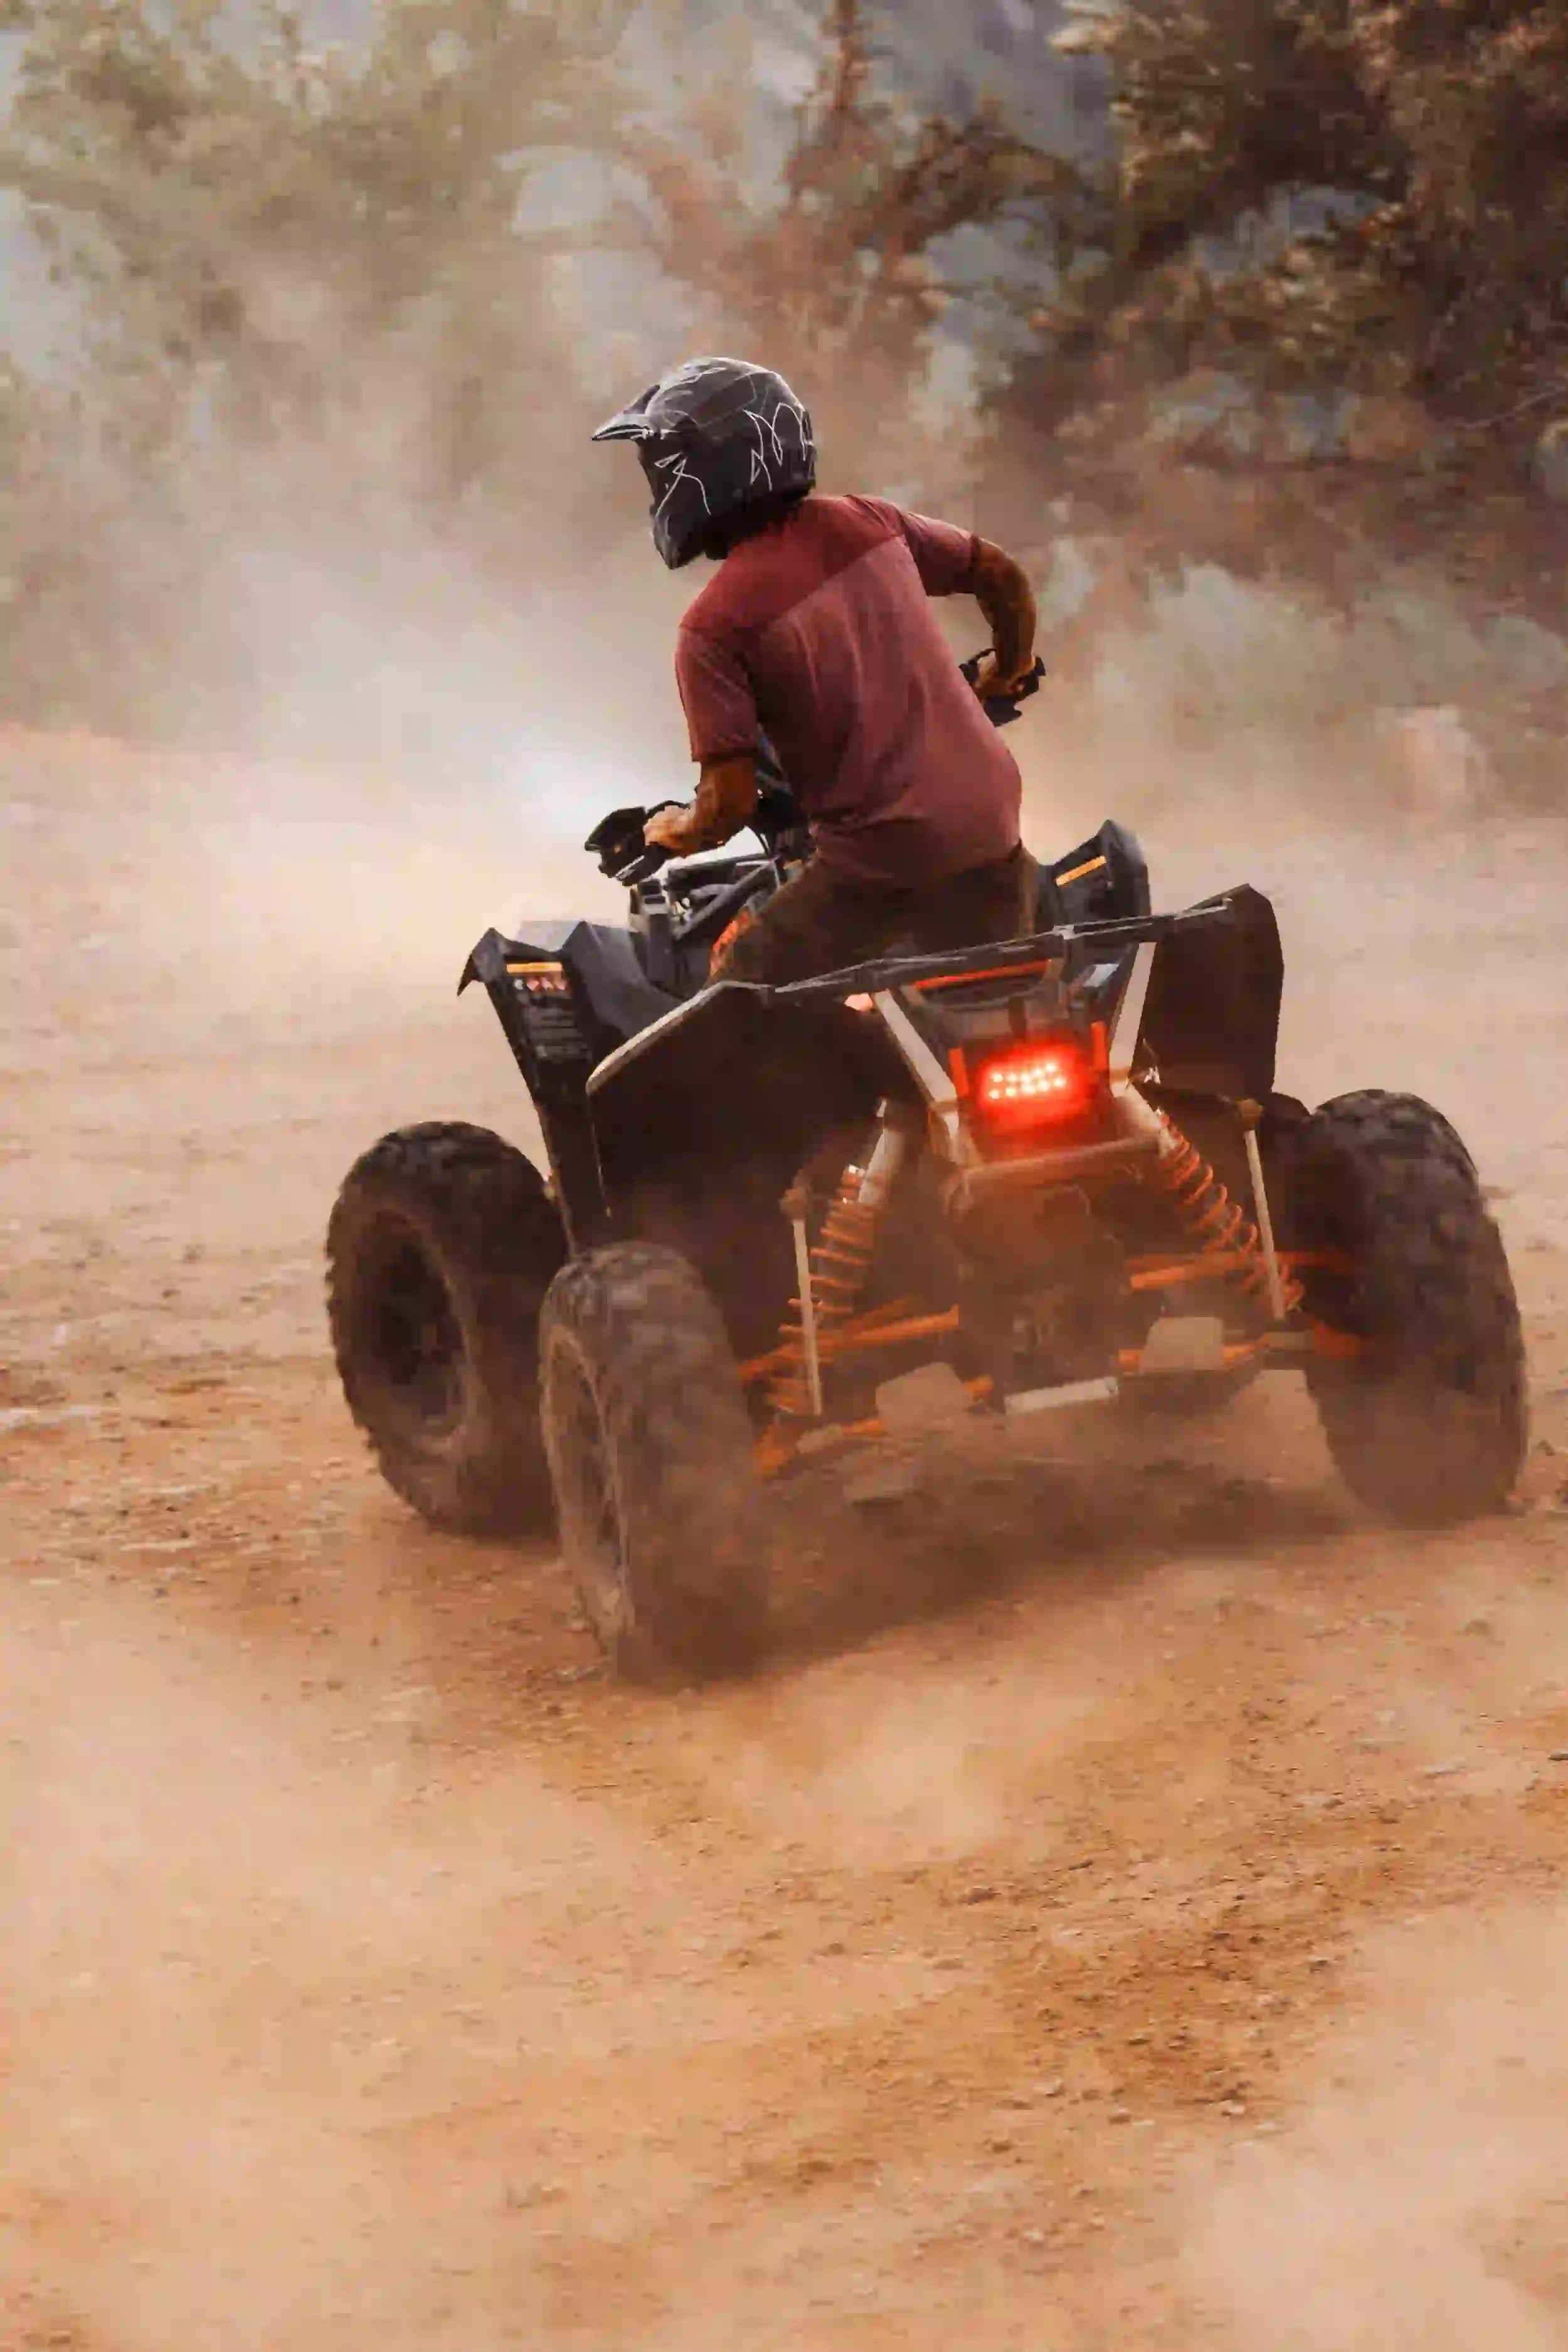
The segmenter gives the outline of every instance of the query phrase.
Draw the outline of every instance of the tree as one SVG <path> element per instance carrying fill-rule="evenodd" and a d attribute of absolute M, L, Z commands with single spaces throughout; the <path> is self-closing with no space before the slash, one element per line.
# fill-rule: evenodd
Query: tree
<path fill-rule="evenodd" d="M 95 710 L 121 723 L 157 701 L 168 638 L 223 595 L 211 583 L 248 539 L 340 544 L 372 576 L 400 538 L 514 552 L 543 513 L 558 516 L 563 479 L 550 437 L 573 431 L 550 294 L 563 236 L 519 219 L 536 172 L 563 152 L 614 145 L 622 95 L 614 48 L 635 0 L 386 0 L 362 49 L 311 46 L 301 1 L 11 0 L 5 21 L 21 37 L 17 88 L 0 144 L 0 184 L 18 192 L 75 322 L 68 348 L 27 397 L 37 463 L 5 490 L 18 604 L 7 651 L 58 698 L 73 671 Z"/>
<path fill-rule="evenodd" d="M 1516 394 L 1541 378 L 1568 399 L 1568 15 L 1557 0 L 1364 0 L 1355 12 L 1356 57 L 1361 81 L 1400 156 L 1402 168 L 1392 205 L 1379 229 L 1391 266 L 1420 277 L 1431 335 L 1417 371 L 1423 383 L 1468 405 L 1496 406 L 1499 388 Z"/>
<path fill-rule="evenodd" d="M 702 333 L 743 341 L 809 386 L 837 452 L 874 450 L 888 478 L 930 457 L 910 413 L 930 363 L 932 338 L 957 293 L 997 301 L 999 289 L 955 276 L 950 254 L 955 234 L 1027 221 L 1079 196 L 1077 175 L 1016 136 L 997 106 L 984 103 L 963 120 L 910 110 L 881 84 L 868 10 L 859 0 L 828 0 L 815 83 L 798 110 L 776 185 L 751 189 L 733 118 L 716 89 L 700 96 L 677 131 L 645 125 L 628 149 L 653 203 L 622 211 L 619 234 L 693 298 Z"/>
<path fill-rule="evenodd" d="M 1568 14 L 1553 0 L 1071 0 L 1076 20 L 1058 44 L 1102 58 L 1110 72 L 1119 154 L 1109 184 L 1100 260 L 1048 321 L 1058 344 L 1102 363 L 1108 348 L 1141 348 L 1165 366 L 1236 354 L 1274 377 L 1407 391 L 1458 414 L 1506 406 L 1561 375 L 1568 241 Z M 1298 226 L 1301 198 L 1326 190 L 1342 199 L 1310 233 Z M 1286 223 L 1284 236 L 1248 236 L 1264 220 Z M 1202 240 L 1225 241 L 1220 263 Z"/>
<path fill-rule="evenodd" d="M 78 292 L 89 368 L 127 394 L 114 425 L 133 438 L 178 439 L 194 400 L 207 431 L 216 418 L 252 434 L 365 433 L 367 394 L 384 414 L 371 438 L 396 444 L 416 482 L 461 484 L 504 457 L 508 439 L 497 420 L 547 363 L 536 326 L 556 236 L 519 230 L 517 210 L 531 171 L 552 150 L 612 140 L 618 100 L 610 57 L 632 0 L 558 0 L 523 8 L 503 0 L 399 0 L 379 10 L 366 51 L 311 47 L 297 0 L 258 0 L 237 29 L 221 0 L 34 0 L 9 12 L 24 36 L 19 88 L 0 159 L 0 183 L 19 191 L 60 276 Z"/>

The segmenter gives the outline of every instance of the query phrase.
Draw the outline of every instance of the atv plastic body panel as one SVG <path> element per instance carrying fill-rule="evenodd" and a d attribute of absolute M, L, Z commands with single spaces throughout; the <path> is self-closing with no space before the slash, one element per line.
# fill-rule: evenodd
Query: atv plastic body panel
<path fill-rule="evenodd" d="M 847 1000 L 901 991 L 920 1019 L 920 982 L 976 973 L 1002 982 L 1016 967 L 1023 989 L 1049 963 L 1079 1020 L 1113 1024 L 1139 946 L 1155 944 L 1141 1050 L 1168 1084 L 1230 1100 L 1268 1091 L 1279 1003 L 1278 932 L 1267 900 L 1244 888 L 1173 916 L 1132 912 L 1082 921 L 960 954 L 883 957 L 779 989 L 722 981 L 680 1001 L 646 978 L 646 936 L 587 922 L 536 922 L 511 940 L 491 930 L 477 945 L 462 978 L 485 983 L 537 1108 L 555 1191 L 574 1250 L 614 1237 L 663 1239 L 690 1255 L 720 1299 L 742 1346 L 767 1333 L 793 1281 L 778 1202 L 797 1171 L 828 1136 L 868 1127 L 882 1100 L 916 1099 L 918 1092 L 882 1022 L 850 1009 Z M 1140 861 L 1122 845 L 1117 891 L 1131 898 L 1147 896 Z M 948 1050 L 939 1016 L 925 1015 L 937 1051 Z M 1089 846 L 1096 856 L 1117 829 L 1106 827 Z"/>

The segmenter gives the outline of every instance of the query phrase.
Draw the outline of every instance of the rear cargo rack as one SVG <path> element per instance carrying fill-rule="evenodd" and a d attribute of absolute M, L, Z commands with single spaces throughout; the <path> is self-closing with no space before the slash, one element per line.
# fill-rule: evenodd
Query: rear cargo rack
<path fill-rule="evenodd" d="M 1105 919 L 1059 927 L 1004 943 L 991 942 L 956 952 L 881 959 L 845 968 L 819 977 L 788 983 L 766 992 L 798 1002 L 839 998 L 851 994 L 873 995 L 890 989 L 928 985 L 932 980 L 1005 976 L 1019 969 L 1081 959 L 1110 961 L 1141 944 L 1160 942 L 1184 931 L 1225 923 L 1232 914 L 1232 897 L 1228 894 L 1189 909 L 1156 916 Z"/>

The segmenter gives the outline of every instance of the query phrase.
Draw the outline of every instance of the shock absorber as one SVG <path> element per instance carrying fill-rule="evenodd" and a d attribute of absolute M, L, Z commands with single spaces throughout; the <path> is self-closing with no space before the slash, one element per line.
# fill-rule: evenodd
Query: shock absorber
<path fill-rule="evenodd" d="M 1167 1115 L 1147 1104 L 1135 1088 L 1129 1088 L 1121 1098 L 1134 1123 L 1154 1137 L 1158 1149 L 1153 1179 L 1171 1199 L 1180 1219 L 1196 1244 L 1198 1255 L 1226 1261 L 1215 1268 L 1216 1276 L 1235 1281 L 1248 1299 L 1266 1307 L 1272 1320 L 1279 1321 L 1301 1300 L 1300 1283 L 1282 1277 L 1271 1244 L 1266 1248 L 1260 1228 L 1231 1193 L 1193 1142 Z M 1254 1172 L 1261 1195 L 1261 1163 Z"/>
<path fill-rule="evenodd" d="M 840 1330 L 855 1315 L 865 1288 L 889 1192 L 907 1151 L 906 1138 L 896 1129 L 884 1125 L 865 1171 L 851 1167 L 845 1171 L 816 1243 L 807 1250 L 805 1234 L 805 1199 L 798 1188 L 786 1196 L 784 1207 L 795 1228 L 800 1293 L 780 1329 L 780 1345 L 790 1360 L 774 1379 L 768 1395 L 775 1412 L 795 1416 L 819 1415 L 822 1408 L 820 1340 Z"/>

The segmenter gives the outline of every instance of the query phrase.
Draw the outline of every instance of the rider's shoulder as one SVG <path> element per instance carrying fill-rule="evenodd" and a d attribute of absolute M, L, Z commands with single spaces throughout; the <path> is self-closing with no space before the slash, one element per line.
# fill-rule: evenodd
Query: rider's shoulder
<path fill-rule="evenodd" d="M 844 494 L 822 502 L 840 510 L 844 520 L 875 530 L 884 536 L 898 533 L 902 530 L 904 511 L 897 503 L 885 498 L 869 494 Z"/>
<path fill-rule="evenodd" d="M 885 500 L 852 495 L 812 495 L 781 525 L 743 541 L 730 552 L 688 608 L 680 625 L 684 632 L 740 646 L 764 632 L 863 555 L 901 533 L 900 511 Z"/>
<path fill-rule="evenodd" d="M 732 556 L 707 581 L 684 613 L 679 625 L 679 632 L 702 636 L 723 636 L 730 633 L 737 620 L 737 581 L 730 572 Z"/>

